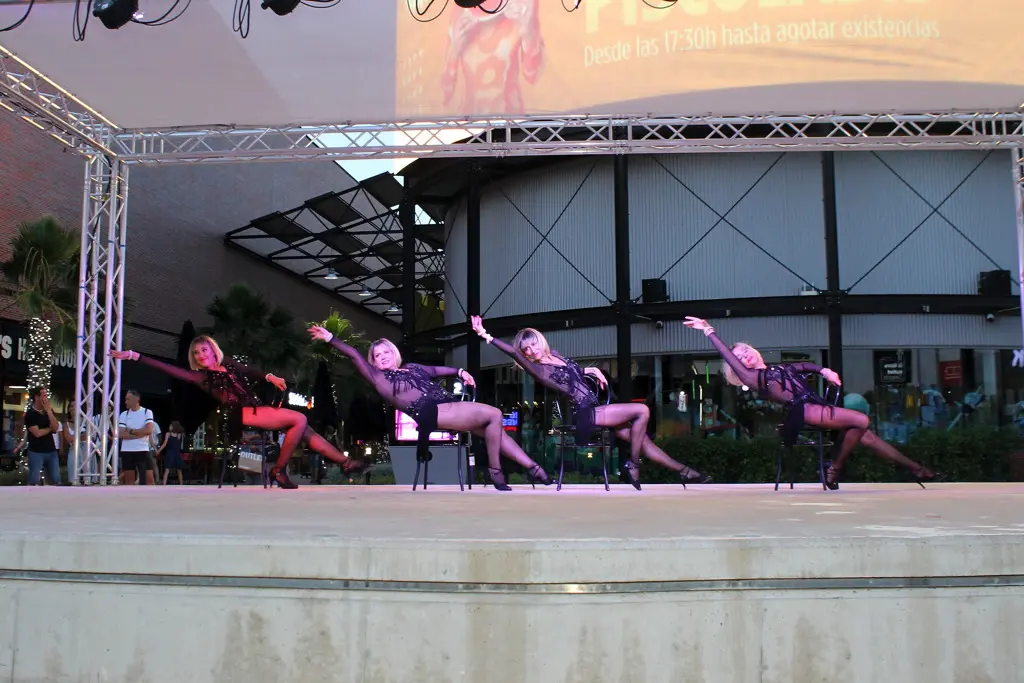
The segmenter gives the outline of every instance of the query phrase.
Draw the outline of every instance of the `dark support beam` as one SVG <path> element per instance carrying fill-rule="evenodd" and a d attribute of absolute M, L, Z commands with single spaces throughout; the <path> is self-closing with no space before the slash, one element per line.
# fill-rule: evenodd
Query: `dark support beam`
<path fill-rule="evenodd" d="M 471 315 L 481 315 L 482 311 L 480 295 L 481 270 L 480 209 L 480 170 L 478 164 L 474 163 L 469 166 L 468 174 L 466 227 L 467 231 L 467 274 L 466 289 L 467 303 L 466 310 Z M 480 371 L 481 354 L 480 339 L 476 334 L 470 334 L 467 341 L 466 370 L 472 375 L 477 376 Z"/>
<path fill-rule="evenodd" d="M 630 276 L 629 215 L 628 192 L 628 156 L 620 154 L 614 157 L 613 167 L 614 231 L 616 296 L 615 305 L 615 316 L 617 347 L 617 363 L 618 367 L 617 380 L 618 400 L 625 402 L 632 399 L 631 352 L 631 328 L 634 320 L 631 313 Z"/>
<path fill-rule="evenodd" d="M 822 153 L 823 208 L 826 269 L 826 282 L 827 292 L 825 296 L 826 313 L 828 324 L 828 366 L 842 377 L 843 373 L 842 308 L 844 293 L 841 289 L 840 276 L 836 197 L 835 164 L 834 152 L 827 151 Z"/>
<path fill-rule="evenodd" d="M 403 346 L 408 360 L 413 360 L 415 355 L 412 341 L 416 331 L 416 311 L 417 307 L 416 280 L 415 205 L 410 193 L 406 192 L 402 202 L 399 207 L 399 219 L 402 226 L 402 255 L 402 322 Z"/>

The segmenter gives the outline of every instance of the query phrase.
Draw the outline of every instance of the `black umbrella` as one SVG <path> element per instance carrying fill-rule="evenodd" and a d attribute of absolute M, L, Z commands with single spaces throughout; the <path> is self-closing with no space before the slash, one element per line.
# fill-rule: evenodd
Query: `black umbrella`
<path fill-rule="evenodd" d="M 208 416 L 217 404 L 215 400 L 197 386 L 180 380 L 171 379 L 173 413 L 176 419 L 181 423 L 186 434 L 193 434 L 206 420 Z M 180 333 L 176 358 L 177 364 L 185 368 L 189 368 L 189 350 L 191 343 L 197 335 L 195 328 L 191 320 L 186 320 Z"/>
<path fill-rule="evenodd" d="M 322 432 L 328 425 L 336 425 L 339 420 L 339 416 L 335 399 L 333 385 L 327 363 L 319 362 L 312 392 L 313 406 L 310 411 L 309 420 L 316 430 Z"/>

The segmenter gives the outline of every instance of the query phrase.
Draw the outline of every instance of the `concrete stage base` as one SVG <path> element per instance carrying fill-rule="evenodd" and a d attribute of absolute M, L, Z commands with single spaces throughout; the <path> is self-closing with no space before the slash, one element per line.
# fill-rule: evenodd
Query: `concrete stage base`
<path fill-rule="evenodd" d="M 905 485 L 846 485 L 836 494 L 811 485 L 774 492 L 770 485 L 630 488 L 570 487 L 560 491 L 518 485 L 512 493 L 439 487 L 413 493 L 405 487 L 304 487 L 296 491 L 162 487 L 0 489 L 0 681 L 16 683 L 349 683 L 914 683 L 1011 683 L 1024 671 L 1024 484 L 935 484 L 926 489 Z"/>

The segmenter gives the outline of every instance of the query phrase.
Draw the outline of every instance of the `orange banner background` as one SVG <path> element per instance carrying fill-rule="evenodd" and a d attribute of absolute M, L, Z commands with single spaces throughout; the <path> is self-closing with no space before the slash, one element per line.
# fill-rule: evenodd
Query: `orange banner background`
<path fill-rule="evenodd" d="M 397 33 L 397 117 L 569 112 L 574 113 L 629 113 L 645 99 L 663 98 L 643 112 L 683 114 L 754 114 L 767 105 L 777 112 L 780 103 L 795 111 L 828 111 L 839 87 L 849 101 L 863 82 L 899 84 L 984 84 L 993 88 L 946 94 L 949 109 L 989 106 L 981 99 L 999 99 L 1002 106 L 1018 106 L 1024 98 L 1024 70 L 1019 65 L 1019 22 L 1006 16 L 1008 6 L 995 0 L 981 0 L 968 4 L 947 0 L 682 0 L 668 9 L 652 9 L 639 0 L 583 0 L 577 12 L 566 12 L 557 0 L 510 0 L 500 14 L 494 16 L 449 5 L 436 21 L 421 24 L 410 15 L 406 0 L 400 0 Z M 862 112 L 891 111 L 906 99 L 906 90 L 893 84 L 891 97 L 882 89 L 866 89 Z M 701 93 L 735 91 L 730 112 L 699 109 Z M 765 90 L 794 84 L 808 85 L 792 98 Z M 1020 9 L 1009 12 L 1019 19 Z"/>

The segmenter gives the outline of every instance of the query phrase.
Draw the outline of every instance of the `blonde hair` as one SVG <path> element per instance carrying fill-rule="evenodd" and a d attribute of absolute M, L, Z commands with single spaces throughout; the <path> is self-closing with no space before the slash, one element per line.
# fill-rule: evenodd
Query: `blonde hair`
<path fill-rule="evenodd" d="M 738 377 L 727 362 L 723 361 L 724 363 L 723 373 L 727 382 L 734 386 L 743 386 L 743 382 Z M 757 358 L 757 365 L 763 365 L 764 363 L 762 355 L 756 348 L 745 342 L 738 342 L 729 347 L 734 350 L 740 347 L 745 347 L 753 353 Z"/>
<path fill-rule="evenodd" d="M 371 366 L 375 367 L 373 360 L 374 352 L 378 347 L 383 346 L 391 350 L 394 357 L 396 365 L 395 368 L 400 368 L 402 364 L 402 357 L 400 352 L 396 345 L 388 339 L 384 338 L 381 338 L 371 343 L 367 355 L 367 361 Z"/>
<path fill-rule="evenodd" d="M 524 328 L 517 333 L 513 340 L 513 346 L 516 350 L 521 351 L 524 343 L 532 341 L 536 341 L 541 347 L 542 352 L 546 356 L 551 354 L 551 348 L 545 336 L 539 331 L 533 328 Z"/>
<path fill-rule="evenodd" d="M 207 344 L 213 349 L 217 365 L 222 365 L 224 357 L 223 352 L 217 343 L 212 337 L 205 335 L 201 335 L 194 338 L 191 343 L 188 352 L 188 357 L 189 365 L 192 370 L 199 370 L 203 368 L 196 362 L 194 355 L 194 351 L 196 347 L 203 343 Z"/>

